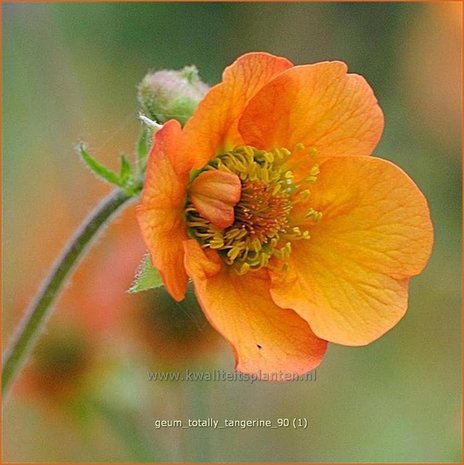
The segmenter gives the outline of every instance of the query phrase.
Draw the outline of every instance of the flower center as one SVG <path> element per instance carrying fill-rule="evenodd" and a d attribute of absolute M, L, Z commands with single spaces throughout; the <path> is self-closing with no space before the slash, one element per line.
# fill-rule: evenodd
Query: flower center
<path fill-rule="evenodd" d="M 187 200 L 185 212 L 190 235 L 197 240 L 203 247 L 217 250 L 227 265 L 233 266 L 237 272 L 241 274 L 268 266 L 272 257 L 286 261 L 291 251 L 291 241 L 301 239 L 309 239 L 308 218 L 315 224 L 323 215 L 311 208 L 304 210 L 303 220 L 292 213 L 297 202 L 307 201 L 309 194 L 308 185 L 316 181 L 319 169 L 315 163 L 310 169 L 307 177 L 298 182 L 294 182 L 294 173 L 289 167 L 293 153 L 283 148 L 266 151 L 249 146 L 240 146 L 229 152 L 219 155 L 208 163 L 201 171 L 220 170 L 237 175 L 241 183 L 241 194 L 239 202 L 234 206 L 234 222 L 223 230 L 200 215 L 190 199 Z M 300 227 L 303 222 L 306 226 Z"/>

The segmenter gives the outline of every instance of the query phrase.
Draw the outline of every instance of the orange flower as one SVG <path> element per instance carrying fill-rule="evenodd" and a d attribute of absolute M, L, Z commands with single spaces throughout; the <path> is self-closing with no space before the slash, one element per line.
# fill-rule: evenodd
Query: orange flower
<path fill-rule="evenodd" d="M 410 178 L 399 168 L 387 161 L 369 157 L 383 131 L 383 116 L 371 89 L 361 76 L 347 73 L 346 64 L 339 62 L 326 62 L 295 67 L 286 59 L 263 53 L 251 53 L 243 56 L 225 70 L 222 82 L 209 91 L 183 129 L 172 119 L 157 132 L 150 155 L 138 218 L 155 267 L 159 269 L 167 289 L 176 300 L 183 299 L 189 276 L 193 281 L 198 299 L 211 324 L 232 344 L 236 358 L 236 370 L 249 373 L 303 373 L 317 366 L 324 355 L 328 341 L 353 346 L 369 344 L 398 323 L 406 311 L 408 279 L 422 271 L 431 253 L 433 231 L 425 198 Z"/>

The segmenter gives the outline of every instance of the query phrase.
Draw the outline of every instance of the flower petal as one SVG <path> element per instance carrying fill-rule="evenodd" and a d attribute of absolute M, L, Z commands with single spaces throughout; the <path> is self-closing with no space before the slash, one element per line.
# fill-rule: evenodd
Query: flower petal
<path fill-rule="evenodd" d="M 201 173 L 192 183 L 190 190 L 190 197 L 194 206 L 203 217 L 219 228 L 225 228 L 231 225 L 234 221 L 234 208 L 240 199 L 241 193 L 241 183 L 239 177 L 235 174 L 220 170 L 209 170 Z"/>
<path fill-rule="evenodd" d="M 311 229 L 311 238 L 307 241 L 293 242 L 288 273 L 274 273 L 271 294 L 278 305 L 293 309 L 310 324 L 316 335 L 329 341 L 349 345 L 364 345 L 378 338 L 398 322 L 407 310 L 407 285 L 409 277 L 420 273 L 429 259 L 433 240 L 433 231 L 426 200 L 411 179 L 400 169 L 388 161 L 369 157 L 338 157 L 322 161 L 318 179 L 312 188 L 309 206 L 323 213 L 321 221 Z"/>
<path fill-rule="evenodd" d="M 200 168 L 205 165 L 207 161 L 217 154 L 228 150 L 242 143 L 242 139 L 237 129 L 238 120 L 249 100 L 267 83 L 277 75 L 293 65 L 285 58 L 275 56 L 265 53 L 248 53 L 237 59 L 233 64 L 226 68 L 223 74 L 223 82 L 213 87 L 199 104 L 193 116 L 189 119 L 184 128 L 186 142 L 183 151 L 188 154 L 196 154 L 195 168 Z"/>
<path fill-rule="evenodd" d="M 246 143 L 264 149 L 284 147 L 292 150 L 296 144 L 303 144 L 308 147 L 316 149 L 318 155 L 323 156 L 352 155 L 370 155 L 377 144 L 383 130 L 383 114 L 371 89 L 363 77 L 355 74 L 347 74 L 347 66 L 341 62 L 323 62 L 311 65 L 296 66 L 282 73 L 261 89 L 251 100 L 244 112 L 239 124 L 239 130 Z"/>
<path fill-rule="evenodd" d="M 281 372 L 302 374 L 316 367 L 323 358 L 327 343 L 314 335 L 308 324 L 293 311 L 277 307 L 269 295 L 270 280 L 266 272 L 252 272 L 240 277 L 230 267 L 225 267 L 216 252 L 210 251 L 206 254 L 195 240 L 185 241 L 186 257 L 186 267 L 194 282 L 197 297 L 209 321 L 233 346 L 236 358 L 236 369 L 241 372 L 261 375 Z"/>
<path fill-rule="evenodd" d="M 184 268 L 184 251 L 182 243 L 187 239 L 187 229 L 183 214 L 188 178 L 188 172 L 183 173 L 176 171 L 175 159 L 178 149 L 182 129 L 177 121 L 171 120 L 164 125 L 155 135 L 152 149 L 148 161 L 145 181 L 141 199 L 141 203 L 138 207 L 137 215 L 144 239 L 151 254 L 152 263 L 160 272 L 166 287 L 170 294 L 177 300 L 182 300 L 185 294 L 188 278 Z"/>

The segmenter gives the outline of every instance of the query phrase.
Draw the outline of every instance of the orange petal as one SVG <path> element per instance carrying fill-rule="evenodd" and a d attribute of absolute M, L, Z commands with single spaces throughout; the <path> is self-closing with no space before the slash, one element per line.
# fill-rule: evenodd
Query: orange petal
<path fill-rule="evenodd" d="M 370 155 L 380 138 L 383 128 L 383 114 L 371 89 L 363 77 L 353 74 L 346 74 L 347 66 L 341 62 L 323 62 L 311 65 L 297 66 L 282 73 L 265 86 L 250 101 L 239 123 L 239 130 L 246 144 L 254 145 L 259 148 L 285 147 L 289 149 L 300 143 L 317 150 L 317 154 L 323 156 L 350 155 Z"/>
<path fill-rule="evenodd" d="M 276 304 L 293 309 L 310 324 L 316 335 L 329 341 L 349 345 L 364 345 L 380 337 L 401 319 L 407 308 L 407 286 L 408 278 L 421 272 L 429 259 L 433 240 L 433 230 L 425 198 L 411 179 L 400 169 L 388 161 L 369 157 L 341 157 L 323 160 L 318 180 L 313 186 L 308 206 L 323 212 L 321 222 L 311 228 L 311 238 L 306 241 L 293 241 L 288 273 L 273 273 L 272 295 Z"/>
<path fill-rule="evenodd" d="M 194 206 L 203 217 L 219 228 L 225 228 L 231 225 L 234 221 L 234 207 L 240 199 L 241 193 L 241 183 L 239 177 L 232 173 L 219 170 L 203 171 L 193 182 L 190 189 L 190 197 Z"/>
<path fill-rule="evenodd" d="M 274 373 L 278 376 L 279 372 L 301 374 L 310 371 L 320 363 L 326 350 L 327 343 L 314 335 L 308 324 L 293 311 L 278 307 L 272 300 L 269 294 L 270 281 L 266 271 L 254 272 L 239 276 L 232 270 L 224 265 L 216 252 L 205 253 L 195 240 L 185 241 L 186 255 L 186 267 L 194 282 L 197 297 L 209 321 L 233 346 L 236 359 L 236 369 L 241 372 L 269 376 Z"/>
<path fill-rule="evenodd" d="M 243 143 L 242 139 L 237 129 L 238 120 L 249 100 L 267 83 L 277 75 L 293 65 L 285 58 L 278 57 L 265 53 L 248 53 L 237 59 L 233 64 L 226 68 L 223 74 L 223 82 L 213 87 L 199 104 L 193 116 L 189 119 L 184 128 L 186 142 L 183 151 L 196 157 L 195 168 L 201 168 L 214 156 Z"/>
<path fill-rule="evenodd" d="M 188 178 L 188 173 L 181 174 L 176 171 L 174 162 L 178 149 L 182 129 L 177 121 L 171 120 L 164 125 L 155 135 L 152 149 L 148 161 L 145 181 L 140 204 L 137 213 L 143 236 L 151 255 L 153 265 L 160 271 L 167 290 L 177 300 L 182 300 L 185 294 L 188 278 L 184 268 L 184 252 L 182 243 L 187 237 L 187 229 L 183 214 Z"/>

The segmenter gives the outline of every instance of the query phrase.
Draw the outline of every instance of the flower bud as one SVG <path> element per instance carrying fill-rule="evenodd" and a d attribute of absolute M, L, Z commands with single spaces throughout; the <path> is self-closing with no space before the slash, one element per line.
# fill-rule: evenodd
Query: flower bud
<path fill-rule="evenodd" d="M 176 119 L 183 125 L 193 113 L 196 107 L 207 91 L 209 87 L 200 80 L 196 66 L 188 66 L 179 71 L 169 70 L 162 70 L 152 73 L 146 75 L 138 87 L 138 99 L 141 111 L 144 115 L 157 122 L 163 123 L 170 119 Z"/>

